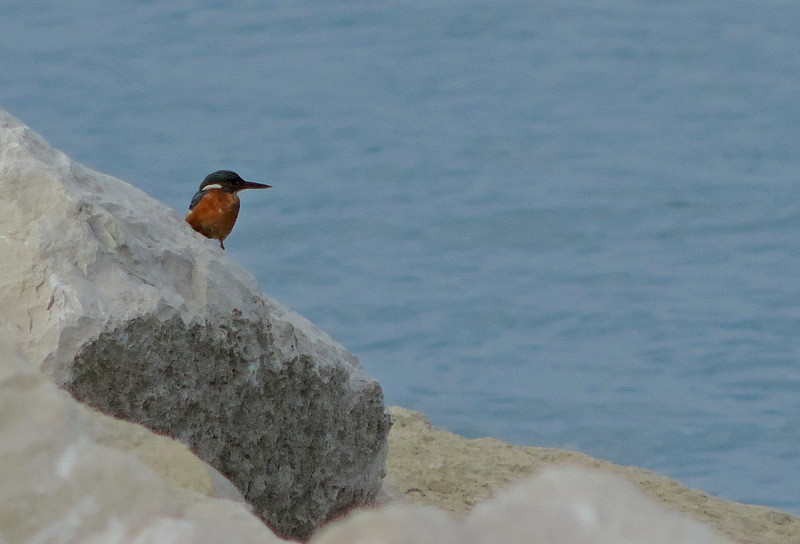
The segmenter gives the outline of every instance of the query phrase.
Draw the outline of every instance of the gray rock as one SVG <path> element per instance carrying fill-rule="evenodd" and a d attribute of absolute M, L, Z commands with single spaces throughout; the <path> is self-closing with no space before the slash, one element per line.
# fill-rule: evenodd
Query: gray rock
<path fill-rule="evenodd" d="M 0 495 L 0 542 L 9 544 L 38 542 L 59 543 L 137 543 L 210 544 L 224 542 L 269 544 L 283 542 L 239 502 L 210 498 L 185 488 L 170 485 L 147 465 L 128 453 L 98 444 L 92 437 L 98 419 L 113 419 L 95 413 L 78 404 L 69 394 L 47 381 L 42 373 L 15 351 L 7 334 L 0 328 Z M 154 440 L 172 444 L 158 449 L 173 469 L 183 474 L 202 472 L 202 462 L 181 448 L 177 442 L 146 431 L 131 423 L 126 427 L 137 427 Z"/>
<path fill-rule="evenodd" d="M 0 253 L 0 317 L 30 359 L 77 398 L 109 414 L 140 423 L 156 431 L 180 439 L 234 483 L 262 517 L 281 535 L 305 539 L 321 522 L 352 507 L 372 501 L 381 487 L 390 421 L 379 384 L 363 372 L 356 358 L 303 318 L 261 294 L 253 277 L 228 259 L 214 243 L 191 230 L 180 215 L 126 183 L 79 166 L 13 117 L 0 109 Z"/>

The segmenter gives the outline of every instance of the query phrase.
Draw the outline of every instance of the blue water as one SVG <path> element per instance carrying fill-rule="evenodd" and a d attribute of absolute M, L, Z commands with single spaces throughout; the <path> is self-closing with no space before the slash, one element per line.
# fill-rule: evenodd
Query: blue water
<path fill-rule="evenodd" d="M 205 173 L 227 167 L 275 189 L 243 195 L 243 216 L 227 243 L 229 256 L 252 270 L 267 293 L 305 315 L 357 355 L 385 389 L 388 403 L 423 410 L 438 426 L 472 437 L 489 435 L 519 444 L 573 448 L 617 463 L 643 466 L 728 499 L 772 505 L 800 515 L 800 153 L 800 36 L 795 1 L 607 1 L 593 7 L 582 1 L 388 2 L 207 2 L 203 1 L 115 2 L 7 2 L 0 4 L 0 105 L 83 164 L 129 181 L 182 213 Z"/>

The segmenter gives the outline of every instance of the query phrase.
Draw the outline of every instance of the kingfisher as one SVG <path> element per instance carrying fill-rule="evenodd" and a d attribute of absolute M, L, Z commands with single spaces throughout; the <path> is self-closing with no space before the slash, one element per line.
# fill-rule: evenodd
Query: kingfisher
<path fill-rule="evenodd" d="M 207 237 L 219 240 L 221 248 L 225 249 L 223 242 L 232 230 L 238 216 L 240 205 L 240 200 L 236 193 L 246 189 L 269 189 L 270 185 L 243 180 L 237 173 L 227 170 L 219 170 L 206 176 L 190 204 L 186 220 L 193 229 Z"/>

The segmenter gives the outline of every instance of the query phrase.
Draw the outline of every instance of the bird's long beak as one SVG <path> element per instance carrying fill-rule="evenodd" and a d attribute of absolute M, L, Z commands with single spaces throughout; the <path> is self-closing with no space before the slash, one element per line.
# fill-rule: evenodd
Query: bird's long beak
<path fill-rule="evenodd" d="M 245 181 L 244 183 L 244 187 L 242 187 L 242 190 L 247 189 L 265 189 L 273 187 L 271 185 L 263 184 L 255 182 Z"/>

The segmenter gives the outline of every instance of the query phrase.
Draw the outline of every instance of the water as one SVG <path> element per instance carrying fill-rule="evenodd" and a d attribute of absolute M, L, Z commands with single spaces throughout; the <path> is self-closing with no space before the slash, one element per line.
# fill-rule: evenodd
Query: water
<path fill-rule="evenodd" d="M 104 2 L 88 0 L 81 3 L 5 3 L 0 6 L 0 104 L 74 159 L 131 182 L 182 213 L 204 174 L 223 167 L 276 186 L 269 191 L 243 195 L 243 214 L 227 244 L 229 256 L 254 271 L 265 291 L 308 317 L 359 356 L 367 370 L 382 382 L 388 402 L 422 410 L 439 426 L 472 437 L 490 435 L 519 444 L 568 447 L 619 463 L 643 466 L 728 499 L 772 505 L 800 515 L 800 279 L 797 134 L 800 129 L 800 44 L 796 4 L 787 1 L 609 2 L 414 2 Z"/>

